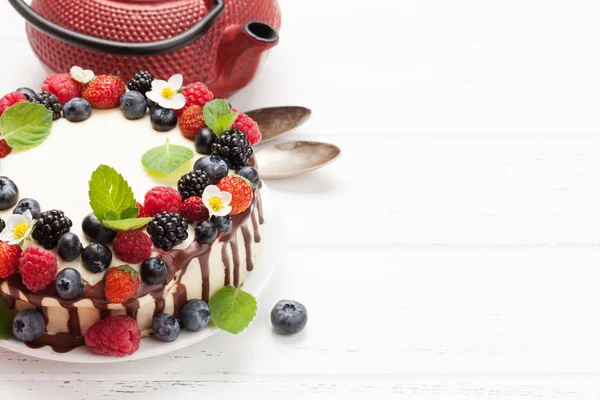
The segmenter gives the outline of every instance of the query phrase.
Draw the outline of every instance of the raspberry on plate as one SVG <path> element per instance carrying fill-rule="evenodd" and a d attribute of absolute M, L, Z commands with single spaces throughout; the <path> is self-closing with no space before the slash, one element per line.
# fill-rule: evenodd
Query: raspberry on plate
<path fill-rule="evenodd" d="M 128 231 L 118 232 L 113 242 L 113 249 L 117 257 L 122 261 L 135 264 L 140 263 L 151 256 L 152 241 L 146 233 L 140 230 L 136 230 L 134 231 Z"/>
<path fill-rule="evenodd" d="M 118 357 L 122 357 L 134 354 L 138 350 L 140 343 L 141 333 L 138 325 L 136 321 L 130 317 L 122 315 L 120 316 L 113 316 L 97 322 L 88 329 L 85 336 L 85 343 L 92 351 L 98 354 Z"/>
<path fill-rule="evenodd" d="M 146 193 L 144 201 L 144 209 L 147 216 L 153 216 L 161 212 L 180 213 L 182 199 L 180 194 L 176 189 L 168 187 L 158 186 L 160 187 L 155 187 Z"/>
<path fill-rule="evenodd" d="M 182 135 L 187 139 L 194 140 L 196 135 L 205 125 L 203 117 L 203 107 L 196 105 L 190 105 L 181 115 L 179 119 L 179 124 Z"/>
<path fill-rule="evenodd" d="M 186 221 L 190 224 L 210 219 L 209 218 L 209 212 L 207 208 L 203 205 L 202 198 L 198 196 L 193 196 L 186 199 L 183 203 L 181 211 L 182 216 L 186 219 Z"/>
<path fill-rule="evenodd" d="M 251 118 L 245 114 L 240 111 L 232 127 L 237 129 L 246 134 L 246 136 L 251 145 L 255 145 L 261 141 L 262 137 L 258 124 Z"/>
<path fill-rule="evenodd" d="M 76 97 L 81 97 L 83 88 L 83 85 L 72 78 L 70 74 L 65 73 L 63 74 L 58 74 L 50 75 L 44 82 L 41 88 L 42 91 L 46 91 L 56 96 L 62 105 L 64 106 L 67 102 Z"/>
<path fill-rule="evenodd" d="M 179 110 L 175 110 L 178 116 L 182 114 L 186 109 L 192 105 L 197 105 L 203 107 L 207 103 L 214 99 L 214 95 L 205 84 L 200 82 L 196 82 L 188 85 L 184 87 L 183 92 L 186 99 L 186 103 L 184 107 Z"/>
<path fill-rule="evenodd" d="M 6 278 L 16 272 L 18 268 L 19 264 L 19 258 L 21 254 L 21 247 L 15 244 L 10 244 L 6 242 L 0 242 L 0 278 Z"/>
<path fill-rule="evenodd" d="M 19 92 L 12 92 L 0 98 L 0 116 L 9 108 L 15 104 L 27 101 L 27 99 L 25 95 Z"/>
<path fill-rule="evenodd" d="M 37 246 L 28 246 L 21 254 L 19 261 L 19 267 L 24 285 L 30 290 L 37 291 L 45 289 L 49 284 L 53 283 L 57 272 L 57 260 L 54 254 Z"/>
<path fill-rule="evenodd" d="M 130 265 L 123 265 L 118 267 L 113 267 L 108 270 L 105 276 L 105 286 L 104 291 L 106 299 L 113 303 L 122 303 L 136 295 L 140 282 L 138 274 Z"/>
<path fill-rule="evenodd" d="M 4 158 L 5 157 L 9 154 L 11 153 L 12 149 L 6 142 L 4 139 L 2 140 L 0 140 L 0 158 Z"/>
<path fill-rule="evenodd" d="M 253 190 L 252 188 L 245 179 L 235 175 L 233 176 L 228 176 L 222 179 L 216 186 L 222 191 L 225 191 L 231 193 L 232 199 L 230 204 L 232 208 L 231 215 L 235 215 L 244 212 L 250 205 L 253 198 Z"/>
<path fill-rule="evenodd" d="M 100 75 L 86 85 L 82 94 L 83 98 L 89 101 L 93 108 L 102 109 L 106 109 L 115 108 L 120 106 L 120 98 L 125 92 L 125 87 L 122 81 L 117 77 L 109 75 Z"/>

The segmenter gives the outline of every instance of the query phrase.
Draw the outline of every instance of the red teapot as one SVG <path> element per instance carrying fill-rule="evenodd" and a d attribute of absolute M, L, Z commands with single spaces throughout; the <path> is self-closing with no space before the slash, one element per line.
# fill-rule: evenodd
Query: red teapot
<path fill-rule="evenodd" d="M 119 74 L 125 82 L 135 73 L 147 69 L 160 79 L 167 79 L 173 74 L 182 73 L 186 82 L 203 81 L 219 97 L 227 97 L 248 84 L 252 79 L 266 51 L 277 44 L 281 17 L 277 0 L 33 0 L 30 7 L 22 0 L 7 0 L 28 21 L 27 34 L 33 50 L 45 66 L 53 72 L 67 71 L 74 65 L 94 70 L 97 74 L 106 73 Z"/>

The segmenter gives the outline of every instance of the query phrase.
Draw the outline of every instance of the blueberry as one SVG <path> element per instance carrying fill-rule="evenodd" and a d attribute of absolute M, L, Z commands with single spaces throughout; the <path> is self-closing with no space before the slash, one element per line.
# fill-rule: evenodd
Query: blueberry
<path fill-rule="evenodd" d="M 22 88 L 17 89 L 17 93 L 18 92 L 24 95 L 28 101 L 30 101 L 35 97 L 37 93 L 33 90 L 29 88 L 25 87 L 20 87 Z"/>
<path fill-rule="evenodd" d="M 67 268 L 60 271 L 55 278 L 55 284 L 56 290 L 58 294 L 62 299 L 69 300 L 74 299 L 78 297 L 83 293 L 84 289 L 84 283 L 81 274 L 75 269 L 71 268 Z"/>
<path fill-rule="evenodd" d="M 147 258 L 141 265 L 141 270 L 142 280 L 147 283 L 153 285 L 158 285 L 162 284 L 166 281 L 168 272 L 167 267 L 164 261 L 158 257 Z"/>
<path fill-rule="evenodd" d="M 277 332 L 285 335 L 298 333 L 303 330 L 307 322 L 307 312 L 305 307 L 301 304 L 295 301 L 287 300 L 281 300 L 276 304 L 271 313 L 271 322 Z"/>
<path fill-rule="evenodd" d="M 220 180 L 228 175 L 229 169 L 227 162 L 221 158 L 217 156 L 206 156 L 197 160 L 194 165 L 194 171 L 202 171 L 206 173 L 212 185 L 213 184 L 217 184 Z"/>
<path fill-rule="evenodd" d="M 176 127 L 177 123 L 177 117 L 173 110 L 158 108 L 151 111 L 151 123 L 154 129 L 161 132 L 165 132 L 170 130 Z"/>
<path fill-rule="evenodd" d="M 154 316 L 152 323 L 152 327 L 154 336 L 159 340 L 165 342 L 171 342 L 177 339 L 180 333 L 180 325 L 177 319 L 172 315 L 161 313 Z"/>
<path fill-rule="evenodd" d="M 102 225 L 92 212 L 85 217 L 82 223 L 82 229 L 86 237 L 91 241 L 96 243 L 105 244 L 110 244 L 114 239 L 117 233 L 117 232 L 107 228 Z"/>
<path fill-rule="evenodd" d="M 73 122 L 81 122 L 86 120 L 91 116 L 92 110 L 91 105 L 88 100 L 80 98 L 73 98 L 64 105 L 63 110 L 63 115 L 68 121 Z"/>
<path fill-rule="evenodd" d="M 1 218 L 0 219 L 0 233 L 5 229 L 6 225 L 5 221 Z"/>
<path fill-rule="evenodd" d="M 82 253 L 83 247 L 79 238 L 77 235 L 71 232 L 67 232 L 60 237 L 58 241 L 58 247 L 57 251 L 59 256 L 65 261 L 69 262 L 73 261 L 78 258 L 81 253 Z"/>
<path fill-rule="evenodd" d="M 184 328 L 193 331 L 198 331 L 207 326 L 210 321 L 210 310 L 208 304 L 201 300 L 193 299 L 186 302 L 180 310 L 181 322 Z"/>
<path fill-rule="evenodd" d="M 203 127 L 195 137 L 195 148 L 197 153 L 204 154 L 211 154 L 211 147 L 216 137 L 216 136 L 211 129 L 207 127 Z"/>
<path fill-rule="evenodd" d="M 232 221 L 232 217 L 228 215 L 226 216 L 213 216 L 209 219 L 215 226 L 218 232 L 225 233 L 226 233 L 231 229 Z"/>
<path fill-rule="evenodd" d="M 112 253 L 110 249 L 106 245 L 98 243 L 93 243 L 84 248 L 82 255 L 82 261 L 84 266 L 90 271 L 94 273 L 99 273 L 105 271 L 110 265 L 112 261 Z"/>
<path fill-rule="evenodd" d="M 258 186 L 260 179 L 258 172 L 255 168 L 247 166 L 242 168 L 238 171 L 238 175 L 239 175 L 248 180 L 251 184 L 253 189 L 254 189 Z"/>
<path fill-rule="evenodd" d="M 13 181 L 6 177 L 2 176 L 0 179 L 0 210 L 6 210 L 12 207 L 16 204 L 18 200 L 19 192 L 18 188 Z"/>
<path fill-rule="evenodd" d="M 147 107 L 146 97 L 142 93 L 135 91 L 129 91 L 120 97 L 120 102 L 126 119 L 131 120 L 135 120 L 140 119 L 144 117 L 146 113 Z"/>
<path fill-rule="evenodd" d="M 152 111 L 159 108 L 161 107 L 157 103 L 152 100 L 148 98 L 146 98 L 147 105 L 149 110 Z"/>
<path fill-rule="evenodd" d="M 35 200 L 30 198 L 23 198 L 18 202 L 16 206 L 13 210 L 13 214 L 17 214 L 22 215 L 28 210 L 29 210 L 33 218 L 36 219 L 40 216 L 41 210 L 39 203 Z"/>
<path fill-rule="evenodd" d="M 45 321 L 43 316 L 39 311 L 32 309 L 27 309 L 21 311 L 16 314 L 13 320 L 13 335 L 18 339 L 24 342 L 30 342 L 40 337 L 45 332 Z"/>
<path fill-rule="evenodd" d="M 214 242 L 216 238 L 217 234 L 217 229 L 214 223 L 207 221 L 201 221 L 195 229 L 195 240 L 203 244 L 210 244 Z"/>

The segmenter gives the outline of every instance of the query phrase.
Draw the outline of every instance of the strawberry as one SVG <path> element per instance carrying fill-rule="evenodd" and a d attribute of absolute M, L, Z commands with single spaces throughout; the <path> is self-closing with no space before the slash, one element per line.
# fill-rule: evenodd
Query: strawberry
<path fill-rule="evenodd" d="M 122 303 L 134 296 L 137 292 L 140 281 L 137 273 L 133 268 L 128 265 L 123 265 L 118 267 L 113 267 L 108 270 L 105 277 L 105 288 L 104 290 L 106 299 L 113 303 Z"/>
<path fill-rule="evenodd" d="M 19 259 L 21 252 L 21 247 L 15 244 L 10 244 L 6 242 L 0 242 L 0 278 L 6 278 L 11 275 L 17 271 L 19 263 Z"/>
<path fill-rule="evenodd" d="M 230 204 L 232 208 L 231 215 L 235 215 L 244 212 L 250 205 L 253 198 L 253 189 L 247 180 L 237 175 L 231 175 L 223 178 L 217 185 L 220 190 L 228 192 L 233 196 Z"/>
<path fill-rule="evenodd" d="M 93 107 L 99 109 L 105 109 L 120 107 L 120 98 L 125 92 L 125 87 L 120 78 L 109 75 L 100 75 L 86 85 L 81 96 L 85 99 L 88 100 Z"/>
<path fill-rule="evenodd" d="M 179 119 L 179 124 L 181 132 L 184 137 L 188 139 L 193 140 L 200 129 L 204 127 L 205 125 L 203 117 L 203 107 L 196 105 L 191 105 L 184 111 Z"/>

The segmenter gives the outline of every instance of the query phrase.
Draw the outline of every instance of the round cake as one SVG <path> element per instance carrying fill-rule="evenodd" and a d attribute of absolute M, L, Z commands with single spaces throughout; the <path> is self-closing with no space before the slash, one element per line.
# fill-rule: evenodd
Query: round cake
<path fill-rule="evenodd" d="M 21 89 L 0 99 L 1 166 L 0 191 L 1 244 L 0 253 L 0 290 L 8 307 L 17 311 L 35 309 L 44 317 L 43 334 L 25 342 L 31 347 L 50 346 L 59 353 L 86 344 L 86 333 L 96 325 L 115 316 L 126 316 L 136 322 L 141 336 L 151 336 L 156 315 L 165 314 L 178 318 L 183 305 L 193 299 L 208 303 L 213 295 L 224 287 L 240 288 L 261 253 L 263 217 L 260 194 L 260 184 L 250 146 L 261 139 L 256 123 L 221 100 L 214 100 L 209 90 L 200 83 L 183 86 L 179 76 L 163 82 L 146 73 L 137 74 L 128 85 L 113 77 L 104 85 L 95 85 L 105 77 L 75 68 L 72 73 L 49 77 L 40 92 Z M 17 116 L 27 121 L 28 113 L 39 112 L 42 105 L 54 120 L 45 138 L 20 134 L 24 129 L 43 129 L 32 123 L 19 125 Z M 73 289 L 78 277 L 73 282 L 69 274 L 80 276 L 83 286 L 82 290 Z M 123 355 L 101 350 L 91 349 L 102 354 Z M 12 183 L 18 188 L 18 194 L 11 194 Z M 140 98 L 144 100 L 143 114 L 140 110 Z"/>

